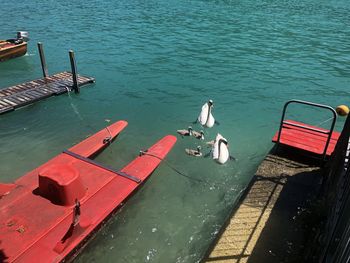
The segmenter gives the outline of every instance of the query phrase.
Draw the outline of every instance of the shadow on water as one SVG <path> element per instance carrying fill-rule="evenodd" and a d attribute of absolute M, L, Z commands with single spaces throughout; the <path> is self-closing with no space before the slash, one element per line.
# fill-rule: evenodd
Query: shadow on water
<path fill-rule="evenodd" d="M 15 28 L 28 30 L 31 36 L 28 55 L 0 65 L 1 88 L 41 77 L 40 61 L 35 44 L 38 40 L 44 43 L 49 74 L 69 69 L 67 50 L 72 49 L 77 53 L 78 73 L 94 76 L 97 81 L 93 88 L 84 89 L 79 96 L 62 96 L 46 100 L 0 118 L 1 181 L 9 182 L 41 164 L 104 125 L 104 119 L 126 119 L 130 125 L 113 146 L 98 159 L 120 167 L 131 159 L 133 153 L 160 137 L 187 126 L 196 118 L 203 102 L 210 98 L 216 103 L 213 116 L 222 124 L 207 131 L 206 137 L 209 141 L 219 132 L 230 140 L 232 153 L 240 160 L 232 165 L 219 166 L 210 161 L 188 159 L 183 149 L 196 146 L 197 140 L 179 140 L 167 159 L 191 176 L 207 180 L 224 182 L 228 187 L 197 186 L 185 178 L 180 178 L 162 165 L 157 171 L 158 177 L 153 177 L 128 205 L 105 234 L 101 232 L 91 246 L 86 247 L 79 262 L 105 261 L 146 262 L 194 262 L 204 251 L 236 201 L 237 195 L 250 179 L 260 161 L 270 147 L 269 140 L 280 119 L 280 110 L 286 100 L 297 98 L 338 106 L 348 92 L 348 79 L 346 71 L 348 67 L 349 1 L 290 1 L 286 0 L 210 1 L 143 1 L 135 0 L 63 1 L 6 1 L 2 3 L 3 15 L 1 31 L 10 33 Z M 13 19 L 20 6 L 21 14 Z"/>

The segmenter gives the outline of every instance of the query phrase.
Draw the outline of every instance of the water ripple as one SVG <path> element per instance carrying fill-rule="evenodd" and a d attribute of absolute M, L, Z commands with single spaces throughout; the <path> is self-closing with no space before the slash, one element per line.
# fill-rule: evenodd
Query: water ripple
<path fill-rule="evenodd" d="M 181 178 L 166 165 L 161 165 L 151 179 L 128 203 L 125 208 L 85 250 L 77 262 L 95 261 L 110 262 L 116 258 L 129 262 L 197 262 L 222 224 L 227 214 L 232 208 L 240 190 L 246 185 L 261 159 L 271 147 L 270 139 L 278 124 L 283 103 L 295 97 L 335 106 L 348 103 L 350 66 L 350 5 L 348 0 L 329 1 L 319 0 L 205 0 L 175 1 L 107 0 L 45 1 L 34 0 L 30 1 L 5 1 L 2 5 L 2 32 L 4 38 L 11 37 L 16 29 L 29 30 L 32 39 L 29 45 L 30 55 L 0 64 L 0 88 L 42 76 L 35 41 L 44 42 L 49 73 L 70 69 L 67 50 L 75 49 L 79 72 L 96 77 L 96 84 L 82 90 L 81 94 L 53 98 L 0 117 L 0 152 L 2 157 L 0 171 L 2 181 L 10 181 L 36 166 L 105 125 L 105 119 L 127 119 L 129 123 L 127 130 L 113 146 L 101 156 L 101 160 L 121 166 L 130 161 L 141 147 L 147 147 L 162 136 L 188 126 L 198 115 L 201 105 L 210 98 L 215 101 L 214 113 L 221 125 L 204 131 L 208 140 L 213 139 L 218 131 L 229 139 L 232 151 L 239 159 L 237 163 L 220 166 L 208 159 L 192 159 L 184 154 L 184 149 L 199 144 L 187 138 L 180 138 L 167 160 L 177 167 L 195 178 L 224 183 L 229 187 L 203 185 Z M 304 116 L 318 123 L 325 119 L 297 109 L 294 116 Z M 152 232 L 155 225 L 158 231 Z"/>

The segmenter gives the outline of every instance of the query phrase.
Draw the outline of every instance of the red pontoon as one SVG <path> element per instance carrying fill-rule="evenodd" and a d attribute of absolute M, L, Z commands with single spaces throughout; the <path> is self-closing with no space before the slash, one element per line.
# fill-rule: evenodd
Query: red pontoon
<path fill-rule="evenodd" d="M 330 106 L 299 100 L 289 100 L 284 106 L 279 130 L 277 131 L 272 140 L 274 142 L 292 148 L 304 151 L 304 152 L 320 157 L 325 160 L 332 154 L 334 150 L 340 135 L 339 132 L 334 131 L 337 115 L 336 111 Z M 285 120 L 286 111 L 288 106 L 293 103 L 294 104 L 300 104 L 309 107 L 317 108 L 321 110 L 325 110 L 331 113 L 330 118 L 324 122 L 331 121 L 330 128 L 329 130 L 316 126 L 292 120 Z"/>
<path fill-rule="evenodd" d="M 101 225 L 122 203 L 129 196 L 147 179 L 171 149 L 177 140 L 175 136 L 167 135 L 121 170 L 117 171 L 97 163 L 90 158 L 105 148 L 128 124 L 124 121 L 118 121 L 73 147 L 67 150 L 20 178 L 12 184 L 0 184 L 0 262 L 59 262 L 71 259 L 75 256 L 89 238 Z"/>

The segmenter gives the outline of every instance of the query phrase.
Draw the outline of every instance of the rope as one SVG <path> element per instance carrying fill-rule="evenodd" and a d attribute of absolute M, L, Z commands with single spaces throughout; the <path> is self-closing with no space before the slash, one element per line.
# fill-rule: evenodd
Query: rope
<path fill-rule="evenodd" d="M 166 160 L 163 159 L 153 154 L 147 152 L 147 149 L 146 151 L 140 150 L 139 156 L 146 155 L 154 157 L 162 161 L 170 168 L 178 174 L 190 180 L 192 180 L 198 182 L 203 183 L 207 185 L 212 186 L 219 185 L 227 187 L 227 184 L 215 182 L 211 182 L 209 181 L 196 178 L 190 176 L 182 172 L 176 168 Z"/>
<path fill-rule="evenodd" d="M 93 126 L 87 123 L 83 117 L 78 110 L 78 107 L 74 104 L 71 96 L 69 87 L 65 86 L 69 98 L 71 109 L 72 107 L 73 111 L 83 125 L 89 129 L 91 131 L 96 131 L 96 127 Z M 111 132 L 107 125 L 105 128 L 106 128 L 109 134 L 109 137 L 104 138 L 103 141 L 104 144 L 111 144 L 112 140 L 113 137 Z M 113 148 L 110 150 L 112 155 L 113 153 L 114 155 Z"/>
<path fill-rule="evenodd" d="M 111 144 L 112 140 L 113 137 L 111 132 L 109 128 L 108 127 L 107 125 L 106 128 L 109 134 L 109 137 L 107 137 L 103 139 L 103 143 L 107 143 Z"/>
<path fill-rule="evenodd" d="M 65 86 L 65 88 L 66 88 L 70 103 L 69 103 L 75 114 L 82 124 L 90 130 L 90 132 L 98 130 L 96 128 L 96 127 L 86 122 L 85 119 L 80 113 L 77 106 L 73 103 L 73 100 L 70 94 L 71 91 L 68 86 Z M 107 130 L 110 135 L 110 138 L 106 140 L 106 142 L 109 141 L 110 143 L 112 136 L 110 131 L 107 126 L 106 128 Z"/>
<path fill-rule="evenodd" d="M 315 126 L 320 126 L 325 123 L 333 119 L 333 117 L 329 117 L 331 118 L 324 120 L 326 121 L 323 121 L 317 125 Z"/>
<path fill-rule="evenodd" d="M 226 184 L 222 183 L 215 182 L 211 182 L 204 180 L 192 177 L 182 172 L 170 164 L 168 161 L 161 158 L 153 154 L 147 152 L 147 149 L 146 151 L 140 150 L 139 156 L 146 155 L 148 155 L 156 158 L 162 161 L 170 168 L 178 174 L 190 180 L 196 181 L 211 186 L 215 185 L 227 186 Z M 93 130 L 95 129 L 90 125 L 85 123 L 84 119 L 80 114 L 78 111 L 77 107 L 73 104 L 72 99 L 70 95 L 70 91 L 68 87 L 66 87 L 69 98 L 71 103 L 70 104 L 73 109 L 74 112 L 80 120 L 82 122 L 86 125 L 85 126 Z M 106 138 L 104 139 L 104 143 L 111 143 L 112 134 L 111 133 L 107 125 L 106 128 L 110 136 L 110 138 Z M 112 152 L 113 154 L 113 150 L 111 150 Z"/>

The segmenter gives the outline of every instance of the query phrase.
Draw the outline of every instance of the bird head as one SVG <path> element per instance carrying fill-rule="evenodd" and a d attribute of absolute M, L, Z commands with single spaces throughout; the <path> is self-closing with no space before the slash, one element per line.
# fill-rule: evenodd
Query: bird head
<path fill-rule="evenodd" d="M 222 138 L 220 139 L 219 139 L 218 143 L 221 144 L 219 143 L 224 143 L 227 147 L 228 143 L 227 140 L 226 140 Z"/>
<path fill-rule="evenodd" d="M 191 126 L 189 126 L 188 129 L 189 134 L 192 135 L 192 132 L 193 130 Z"/>

